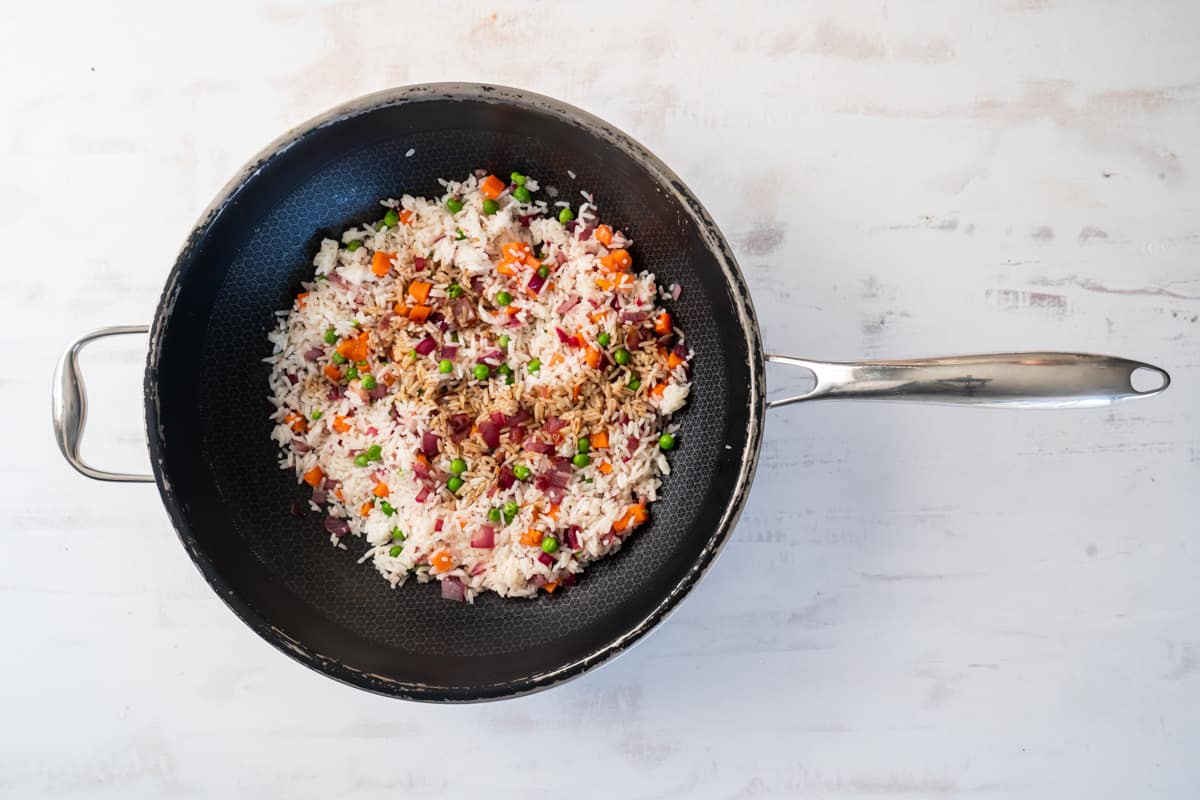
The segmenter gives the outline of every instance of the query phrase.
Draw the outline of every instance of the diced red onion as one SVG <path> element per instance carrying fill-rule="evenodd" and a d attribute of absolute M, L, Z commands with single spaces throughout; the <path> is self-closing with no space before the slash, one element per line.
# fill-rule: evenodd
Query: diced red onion
<path fill-rule="evenodd" d="M 307 514 L 306 508 L 296 501 L 290 502 L 289 513 L 290 515 L 296 518 L 304 518 Z"/>
<path fill-rule="evenodd" d="M 550 565 L 554 563 L 554 558 L 550 555 L 544 552 L 538 555 L 538 561 L 545 565 Z"/>
<path fill-rule="evenodd" d="M 499 469 L 497 484 L 500 490 L 506 490 L 512 487 L 516 481 L 515 476 L 510 466 L 506 464 Z"/>
<path fill-rule="evenodd" d="M 477 276 L 476 277 L 472 277 L 469 284 L 472 291 L 477 294 L 483 294 L 484 286 L 483 280 Z"/>
<path fill-rule="evenodd" d="M 529 227 L 531 221 L 534 219 L 535 215 L 517 215 L 518 222 L 521 227 Z"/>
<path fill-rule="evenodd" d="M 490 549 L 494 547 L 494 537 L 495 531 L 493 527 L 489 525 L 482 525 L 472 537 L 470 541 L 471 548 Z"/>
<path fill-rule="evenodd" d="M 630 453 L 634 453 L 638 448 L 640 444 L 640 440 L 637 437 L 631 436 L 627 438 L 627 448 Z"/>
<path fill-rule="evenodd" d="M 555 259 L 557 264 L 561 266 L 563 264 L 567 262 L 567 257 L 563 251 L 559 250 L 556 254 Z"/>
<path fill-rule="evenodd" d="M 567 313 L 579 303 L 581 298 L 576 295 L 571 295 L 558 306 L 554 311 L 558 314 L 563 315 Z"/>
<path fill-rule="evenodd" d="M 455 577 L 446 577 L 441 580 L 441 597 L 444 599 L 459 602 L 464 602 L 466 597 L 465 592 L 465 588 L 461 581 Z"/>
<path fill-rule="evenodd" d="M 292 448 L 298 453 L 302 454 L 310 451 L 311 447 L 305 440 L 295 437 L 293 437 L 291 444 Z"/>
<path fill-rule="evenodd" d="M 535 272 L 529 279 L 527 286 L 530 291 L 536 294 L 542 289 L 547 279 L 543 277 Z"/>
<path fill-rule="evenodd" d="M 329 282 L 334 285 L 344 289 L 349 288 L 349 284 L 347 282 L 341 275 L 336 272 L 330 272 L 327 277 Z"/>
<path fill-rule="evenodd" d="M 555 469 L 545 473 L 550 485 L 564 488 L 569 484 L 571 476 L 571 472 L 565 472 Z"/>
<path fill-rule="evenodd" d="M 578 221 L 573 220 L 568 222 L 564 226 L 567 231 L 573 232 L 578 226 Z"/>
<path fill-rule="evenodd" d="M 336 491 L 341 482 L 338 480 L 326 477 L 322 482 L 321 487 L 328 492 Z"/>
<path fill-rule="evenodd" d="M 577 585 L 577 574 L 570 572 L 565 572 L 560 579 L 561 585 L 565 587 L 573 587 Z"/>
<path fill-rule="evenodd" d="M 626 347 L 631 350 L 636 350 L 640 345 L 642 341 L 641 331 L 636 327 L 631 327 L 626 336 Z"/>
<path fill-rule="evenodd" d="M 538 587 L 544 586 L 547 581 L 543 575 L 539 574 L 534 574 L 530 579 L 531 583 Z"/>
<path fill-rule="evenodd" d="M 431 432 L 427 431 L 422 434 L 421 447 L 422 452 L 427 458 L 432 459 L 438 454 L 439 444 L 439 437 Z"/>
<path fill-rule="evenodd" d="M 318 505 L 324 505 L 328 500 L 328 494 L 324 488 L 319 486 L 312 489 L 312 501 Z"/>
<path fill-rule="evenodd" d="M 503 360 L 503 353 L 499 350 L 493 350 L 486 353 L 479 358 L 481 362 L 497 365 Z"/>
<path fill-rule="evenodd" d="M 373 436 L 377 435 L 379 431 L 375 426 L 370 426 L 365 430 L 366 435 Z"/>
<path fill-rule="evenodd" d="M 589 223 L 579 230 L 576 238 L 580 241 L 586 241 L 594 233 L 596 226 L 593 224 Z"/>
<path fill-rule="evenodd" d="M 571 525 L 568 529 L 566 535 L 567 543 L 571 549 L 579 549 L 580 545 L 579 534 L 581 530 L 578 525 Z"/>
<path fill-rule="evenodd" d="M 506 324 L 505 322 L 505 327 L 520 327 L 522 323 L 514 315 Z"/>
<path fill-rule="evenodd" d="M 306 351 L 303 355 L 306 361 L 314 362 L 320 358 L 324 353 L 324 349 L 320 347 L 315 347 Z"/>
<path fill-rule="evenodd" d="M 483 422 L 478 425 L 479 432 L 486 446 L 490 449 L 497 449 L 500 445 L 500 433 L 497 425 L 489 419 Z"/>
<path fill-rule="evenodd" d="M 541 454 L 552 454 L 555 448 L 552 444 L 535 440 L 533 440 L 524 444 L 524 449 L 530 452 Z"/>
<path fill-rule="evenodd" d="M 532 414 L 523 408 L 518 408 L 517 412 L 507 417 L 506 421 L 509 426 L 519 426 L 532 419 Z"/>
<path fill-rule="evenodd" d="M 523 426 L 516 426 L 509 429 L 509 436 L 511 443 L 518 444 L 525 438 L 526 432 L 526 428 Z"/>
<path fill-rule="evenodd" d="M 548 477 L 545 475 L 539 475 L 534 477 L 534 485 L 537 490 L 544 492 L 550 488 L 550 483 Z"/>
<path fill-rule="evenodd" d="M 327 532 L 338 539 L 343 538 L 350 533 L 350 524 L 344 519 L 327 516 L 324 521 L 324 527 Z"/>
<path fill-rule="evenodd" d="M 436 341 L 431 336 L 427 336 L 416 344 L 414 348 L 415 352 L 423 356 L 431 354 L 437 347 Z"/>
<path fill-rule="evenodd" d="M 564 489 L 560 487 L 551 485 L 551 486 L 544 490 L 546 495 L 550 502 L 556 504 L 561 503 L 565 495 Z"/>
<path fill-rule="evenodd" d="M 683 344 L 681 343 L 674 346 L 673 351 L 676 356 L 682 359 L 686 360 L 688 356 L 688 348 Z"/>
<path fill-rule="evenodd" d="M 480 574 L 486 570 L 489 565 L 485 562 L 480 562 L 475 565 L 470 571 L 470 575 L 474 576 Z"/>
<path fill-rule="evenodd" d="M 428 486 L 424 486 L 418 493 L 414 498 L 417 503 L 424 503 L 428 497 L 431 491 Z"/>
<path fill-rule="evenodd" d="M 289 373 L 285 373 L 287 379 L 291 385 L 296 385 L 298 382 L 298 378 L 295 374 Z"/>
<path fill-rule="evenodd" d="M 505 415 L 499 411 L 490 412 L 489 419 L 496 425 L 498 429 L 502 429 L 506 423 Z"/>
<path fill-rule="evenodd" d="M 426 266 L 426 259 L 422 257 L 414 257 L 414 272 L 419 272 L 424 270 Z"/>
<path fill-rule="evenodd" d="M 414 475 L 419 478 L 424 478 L 429 476 L 429 469 L 428 464 L 418 459 L 412 463 Z"/>
<path fill-rule="evenodd" d="M 458 297 L 451 302 L 451 311 L 455 320 L 460 327 L 465 327 L 470 325 L 477 320 L 477 316 L 473 302 L 470 298 L 464 297 Z"/>
<path fill-rule="evenodd" d="M 450 432 L 450 437 L 452 441 L 459 442 L 467 436 L 470 430 L 472 422 L 470 416 L 466 414 L 455 414 L 450 417 L 448 421 Z"/>
<path fill-rule="evenodd" d="M 388 384 L 381 382 L 377 382 L 376 387 L 368 391 L 368 395 L 372 400 L 376 400 L 380 399 L 386 395 L 389 389 Z"/>
<path fill-rule="evenodd" d="M 342 399 L 344 396 L 344 387 L 340 386 L 334 386 L 329 389 L 326 396 L 328 401 L 333 402 Z"/>
<path fill-rule="evenodd" d="M 453 360 L 456 356 L 458 349 L 457 345 L 443 345 L 440 350 L 440 354 L 443 359 L 448 359 Z"/>
<path fill-rule="evenodd" d="M 439 518 L 435 521 L 434 532 L 440 532 L 443 530 L 444 522 L 444 518 Z"/>
<path fill-rule="evenodd" d="M 628 323 L 639 323 L 643 321 L 647 318 L 647 312 L 643 311 L 626 311 L 621 314 L 621 320 Z"/>
<path fill-rule="evenodd" d="M 673 300 L 678 300 L 681 295 L 682 290 L 682 286 L 677 283 L 673 283 L 669 288 L 670 295 Z"/>
<path fill-rule="evenodd" d="M 566 422 L 554 416 L 547 416 L 544 421 L 542 426 L 543 430 L 549 434 L 554 434 L 566 426 Z"/>

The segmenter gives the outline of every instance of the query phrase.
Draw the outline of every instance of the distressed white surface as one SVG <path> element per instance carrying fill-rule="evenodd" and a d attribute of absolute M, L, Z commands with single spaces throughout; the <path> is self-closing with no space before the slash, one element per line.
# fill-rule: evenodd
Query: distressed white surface
<path fill-rule="evenodd" d="M 671 10 L 652 3 L 280 3 L 25 3 L 6 6 L 0 139 L 0 226 L 7 249 L 1 397 L 11 437 L 1 456 L 0 496 L 11 510 L 0 534 L 0 620 L 4 633 L 0 695 L 0 796 L 18 798 L 115 797 L 835 797 L 1192 798 L 1200 785 L 1200 567 L 1196 388 L 1200 362 L 1200 79 L 1195 3 L 1006 2 L 730 4 Z M 1162 363 L 1176 380 L 1167 396 L 1105 412 L 1031 413 L 830 403 L 772 413 L 757 484 L 735 537 L 712 574 L 664 627 L 624 658 L 561 689 L 496 705 L 442 708 L 392 702 L 342 687 L 293 663 L 260 642 L 212 595 L 177 543 L 152 488 L 94 484 L 69 471 L 53 448 L 46 405 L 52 363 L 71 334 L 105 324 L 148 321 L 173 254 L 196 216 L 244 159 L 285 129 L 347 98 L 394 84 L 453 79 L 522 85 L 578 104 L 634 134 L 685 177 L 732 240 L 751 285 L 769 348 L 820 359 L 1044 348 L 1109 352 Z M 94 406 L 87 452 L 102 466 L 135 468 L 144 456 L 138 424 L 140 341 L 96 346 L 86 359 Z"/>

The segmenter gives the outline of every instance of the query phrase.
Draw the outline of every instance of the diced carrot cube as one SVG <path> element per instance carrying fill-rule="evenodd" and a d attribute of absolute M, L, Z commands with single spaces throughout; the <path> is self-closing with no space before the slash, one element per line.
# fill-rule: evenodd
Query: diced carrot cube
<path fill-rule="evenodd" d="M 432 311 L 432 307 L 425 305 L 415 305 L 409 312 L 409 320 L 418 323 L 424 323 L 429 317 Z"/>
<path fill-rule="evenodd" d="M 606 449 L 609 445 L 608 432 L 602 431 L 590 434 L 589 441 L 590 447 L 593 449 Z"/>
<path fill-rule="evenodd" d="M 410 210 L 401 210 L 398 215 L 400 222 L 406 225 L 411 225 L 414 218 L 414 213 Z"/>
<path fill-rule="evenodd" d="M 408 294 L 412 296 L 419 304 L 425 304 L 433 284 L 422 281 L 413 281 L 408 288 Z"/>
<path fill-rule="evenodd" d="M 610 226 L 601 223 L 595 230 L 593 235 L 596 241 L 606 246 L 610 244 L 613 236 L 613 232 Z"/>
<path fill-rule="evenodd" d="M 480 182 L 479 187 L 481 193 L 486 198 L 495 200 L 505 189 L 505 184 L 498 178 L 494 175 L 488 175 Z"/>
<path fill-rule="evenodd" d="M 381 482 L 376 484 L 372 492 L 374 496 L 382 498 L 389 496 L 389 489 L 386 483 Z"/>
<path fill-rule="evenodd" d="M 305 483 L 314 488 L 318 487 L 321 484 L 325 477 L 325 473 L 319 467 L 315 466 L 303 474 L 303 479 Z"/>
<path fill-rule="evenodd" d="M 396 258 L 396 254 L 382 251 L 376 251 L 372 257 L 371 267 L 372 271 L 376 276 L 381 277 L 385 276 L 391 270 L 393 262 Z"/>
<path fill-rule="evenodd" d="M 344 433 L 350 431 L 351 426 L 347 421 L 348 417 L 341 415 L 334 416 L 332 426 L 335 432 Z"/>
<path fill-rule="evenodd" d="M 673 329 L 672 317 L 669 313 L 664 311 L 655 319 L 654 326 L 655 332 L 660 335 L 666 335 L 671 333 Z"/>

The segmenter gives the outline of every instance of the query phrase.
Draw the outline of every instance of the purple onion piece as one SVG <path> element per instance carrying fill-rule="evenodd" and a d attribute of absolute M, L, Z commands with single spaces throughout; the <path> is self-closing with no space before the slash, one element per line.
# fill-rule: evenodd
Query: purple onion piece
<path fill-rule="evenodd" d="M 546 495 L 550 502 L 556 504 L 561 503 L 564 498 L 565 494 L 564 490 L 560 487 L 551 485 L 546 489 L 544 490 Z"/>
<path fill-rule="evenodd" d="M 482 525 L 479 529 L 472 537 L 470 541 L 471 548 L 490 549 L 494 547 L 494 539 L 495 529 L 489 525 Z"/>
<path fill-rule="evenodd" d="M 518 408 L 517 412 L 512 415 L 507 417 L 506 421 L 509 426 L 519 426 L 532 419 L 532 414 L 523 408 Z"/>
<path fill-rule="evenodd" d="M 580 229 L 577 235 L 577 239 L 580 241 L 585 241 L 591 237 L 596 228 L 594 224 L 589 223 Z"/>
<path fill-rule="evenodd" d="M 493 350 L 486 353 L 480 357 L 480 361 L 493 365 L 497 365 L 503 361 L 503 353 L 499 350 Z"/>
<path fill-rule="evenodd" d="M 579 303 L 581 298 L 576 295 L 571 295 L 558 306 L 555 310 L 556 314 L 564 315 L 572 309 Z"/>
<path fill-rule="evenodd" d="M 324 488 L 320 487 L 317 487 L 312 490 L 312 501 L 318 505 L 324 505 L 328 500 L 328 494 Z"/>
<path fill-rule="evenodd" d="M 570 548 L 574 550 L 580 548 L 580 542 L 579 535 L 581 530 L 579 526 L 573 525 L 568 528 L 566 536 L 567 542 Z"/>
<path fill-rule="evenodd" d="M 441 598 L 457 602 L 465 602 L 465 588 L 461 581 L 455 577 L 446 577 L 441 580 Z"/>
<path fill-rule="evenodd" d="M 500 436 L 499 427 L 490 419 L 483 422 L 478 425 L 479 432 L 486 446 L 491 449 L 497 449 L 500 445 Z"/>
<path fill-rule="evenodd" d="M 673 300 L 678 300 L 681 295 L 682 290 L 682 286 L 678 283 L 674 283 L 669 287 L 670 295 Z"/>
<path fill-rule="evenodd" d="M 621 314 L 621 320 L 628 323 L 639 323 L 644 321 L 647 317 L 647 312 L 643 311 L 626 311 Z"/>
<path fill-rule="evenodd" d="M 426 259 L 422 257 L 414 257 L 414 272 L 419 272 L 424 270 L 426 266 Z"/>
<path fill-rule="evenodd" d="M 554 416 L 547 416 L 543 422 L 542 429 L 547 433 L 553 435 L 566 426 L 566 422 Z"/>
<path fill-rule="evenodd" d="M 287 379 L 291 385 L 296 385 L 298 382 L 298 378 L 295 374 L 289 373 L 285 373 Z"/>
<path fill-rule="evenodd" d="M 291 445 L 294 451 L 301 454 L 311 451 L 311 447 L 305 440 L 295 437 L 292 438 Z"/>
<path fill-rule="evenodd" d="M 313 362 L 317 361 L 324 353 L 324 349 L 320 347 L 315 347 L 306 351 L 303 355 L 306 361 Z"/>
<path fill-rule="evenodd" d="M 499 489 L 503 491 L 512 487 L 515 482 L 515 476 L 510 466 L 506 464 L 499 469 L 497 484 Z"/>
<path fill-rule="evenodd" d="M 437 347 L 436 341 L 431 336 L 427 336 L 416 344 L 414 348 L 415 352 L 422 356 L 426 356 L 432 353 Z"/>
<path fill-rule="evenodd" d="M 542 289 L 547 279 L 536 273 L 534 273 L 530 278 L 527 285 L 529 290 L 536 294 Z"/>
<path fill-rule="evenodd" d="M 554 446 L 549 443 L 534 440 L 524 444 L 524 449 L 530 452 L 541 454 L 552 454 L 554 451 Z"/>
<path fill-rule="evenodd" d="M 422 452 L 427 458 L 432 459 L 437 456 L 439 448 L 439 437 L 431 432 L 427 431 L 422 434 L 421 446 Z"/>
<path fill-rule="evenodd" d="M 435 522 L 434 528 L 435 532 L 442 532 L 444 525 L 444 518 L 438 518 Z"/>
<path fill-rule="evenodd" d="M 387 384 L 382 382 L 378 382 L 375 388 L 368 391 L 368 396 L 373 400 L 377 400 L 383 398 L 388 392 L 389 388 Z"/>
<path fill-rule="evenodd" d="M 290 503 L 289 512 L 290 515 L 296 518 L 302 518 L 306 516 L 307 512 L 305 508 L 299 503 L 294 501 Z"/>
<path fill-rule="evenodd" d="M 431 491 L 428 486 L 424 486 L 418 493 L 415 497 L 415 502 L 420 503 L 424 503 L 428 497 Z"/>
<path fill-rule="evenodd" d="M 350 534 L 350 524 L 344 519 L 327 516 L 324 521 L 324 527 L 327 532 L 339 539 L 343 538 Z"/>
<path fill-rule="evenodd" d="M 554 563 L 554 558 L 550 555 L 544 552 L 538 555 L 538 561 L 543 564 L 548 566 Z"/>
<path fill-rule="evenodd" d="M 577 575 L 571 572 L 567 572 L 562 575 L 560 582 L 563 587 L 573 587 L 577 585 Z"/>
<path fill-rule="evenodd" d="M 459 348 L 455 345 L 443 345 L 440 350 L 440 354 L 443 359 L 448 359 L 453 360 L 456 356 Z"/>

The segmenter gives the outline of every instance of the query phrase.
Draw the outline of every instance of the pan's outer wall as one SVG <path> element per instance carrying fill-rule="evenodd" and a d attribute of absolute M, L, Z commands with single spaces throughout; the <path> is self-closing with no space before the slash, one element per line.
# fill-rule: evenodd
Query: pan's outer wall
<path fill-rule="evenodd" d="M 625 650 L 663 620 L 709 568 L 736 522 L 748 492 L 758 458 L 764 408 L 762 345 L 749 293 L 726 241 L 696 198 L 666 166 L 628 136 L 584 112 L 551 99 L 513 89 L 467 84 L 437 84 L 389 90 L 357 99 L 307 123 L 268 146 L 223 189 L 189 236 L 165 285 L 152 328 L 145 378 L 147 439 L 160 494 L 182 543 L 214 590 L 244 622 L 275 647 L 309 667 L 360 688 L 406 699 L 460 702 L 501 698 L 543 689 L 576 676 Z M 727 498 L 690 567 L 670 587 L 664 587 L 652 608 L 622 623 L 620 630 L 609 632 L 587 652 L 560 663 L 493 682 L 474 680 L 400 680 L 371 664 L 363 665 L 319 645 L 321 629 L 335 637 L 337 628 L 325 619 L 306 619 L 303 631 L 283 622 L 268 597 L 253 595 L 254 587 L 241 578 L 231 580 L 230 565 L 210 553 L 212 533 L 196 522 L 205 517 L 188 491 L 197 466 L 182 470 L 178 465 L 203 460 L 201 452 L 180 453 L 195 446 L 192 442 L 180 446 L 162 399 L 171 395 L 178 357 L 171 345 L 172 330 L 209 324 L 205 319 L 179 319 L 197 311 L 178 302 L 190 279 L 188 269 L 209 232 L 225 212 L 235 213 L 244 190 L 279 157 L 331 126 L 341 125 L 374 110 L 424 102 L 447 101 L 494 104 L 500 108 L 550 116 L 609 146 L 618 148 L 656 181 L 665 201 L 683 206 L 724 277 L 734 313 L 711 321 L 722 329 L 742 364 L 737 366 L 747 385 L 728 388 L 730 398 L 741 404 L 736 419 L 745 426 L 729 456 L 736 459 L 736 468 L 722 473 L 720 490 Z M 689 447 L 705 447 L 701 430 L 690 430 Z M 715 447 L 736 440 L 724 432 Z"/>

